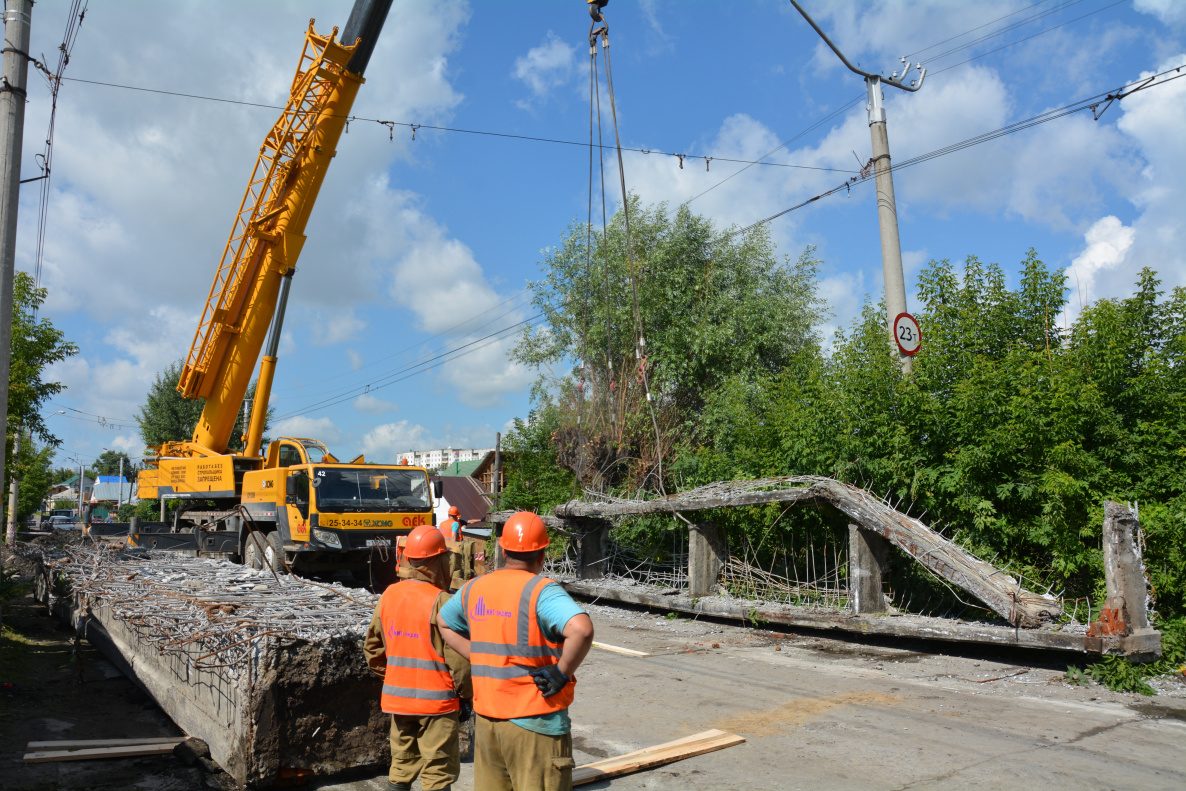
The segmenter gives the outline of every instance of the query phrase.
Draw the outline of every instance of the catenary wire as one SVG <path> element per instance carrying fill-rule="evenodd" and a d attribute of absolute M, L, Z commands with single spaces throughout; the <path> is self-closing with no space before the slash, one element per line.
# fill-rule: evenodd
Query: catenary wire
<path fill-rule="evenodd" d="M 954 69 L 981 58 L 990 55 L 1084 18 L 1126 1 L 1119 0 L 1113 4 L 1072 19 L 1028 37 L 1020 39 L 959 63 L 931 72 L 932 80 L 935 75 Z M 856 96 L 844 105 L 805 129 L 759 158 L 758 163 L 794 142 L 825 123 L 860 103 L 866 97 L 863 93 Z M 1043 4 L 1048 0 L 1044 0 L 1026 8 L 971 29 L 905 56 L 909 59 L 916 55 L 1014 15 Z M 687 205 L 749 169 L 752 165 L 748 164 L 683 203 Z M 953 49 L 948 52 L 958 51 Z"/>
<path fill-rule="evenodd" d="M 403 354 L 438 338 L 463 332 L 472 332 L 482 329 L 508 313 L 503 314 L 478 326 L 469 327 L 474 321 L 513 302 L 519 303 L 510 312 L 524 306 L 528 302 L 521 302 L 525 296 L 530 298 L 530 291 L 520 290 L 501 302 L 481 312 L 468 317 L 463 321 L 417 342 L 385 356 L 359 366 L 358 368 L 322 378 L 320 382 L 325 383 L 349 376 Z M 273 390 L 273 395 L 305 390 L 305 385 Z"/>
<path fill-rule="evenodd" d="M 588 143 L 580 141 L 445 126 L 388 120 L 351 115 L 346 117 L 349 122 L 367 122 L 389 127 L 396 126 L 412 129 L 459 133 L 580 147 L 586 147 Z M 284 106 L 244 101 L 101 81 L 78 78 L 62 78 L 67 81 L 185 98 L 278 110 L 285 110 Z M 623 147 L 623 151 L 640 154 L 726 162 L 737 164 L 759 164 L 776 167 L 833 172 L 857 172 L 849 169 L 770 162 L 690 154 L 682 154 L 653 149 Z"/>
<path fill-rule="evenodd" d="M 1130 84 L 1112 91 L 1101 93 L 1005 126 L 891 165 L 891 172 L 909 167 L 1042 124 L 1096 107 L 1104 101 L 1121 99 L 1133 93 L 1156 87 L 1186 76 L 1182 71 L 1186 64 L 1182 64 L 1154 75 L 1143 84 L 1134 87 Z M 735 231 L 729 232 L 722 237 L 722 242 L 738 235 L 742 235 L 755 228 L 838 192 L 875 179 L 875 174 L 852 178 L 822 193 Z M 1156 82 L 1152 81 L 1176 71 L 1178 75 Z"/>
<path fill-rule="evenodd" d="M 46 228 L 48 220 L 54 137 L 58 97 L 64 72 L 70 60 L 70 56 L 86 14 L 88 3 L 84 0 L 73 0 L 68 13 L 66 27 L 62 41 L 58 48 L 59 56 L 55 71 L 51 74 L 42 66 L 51 91 L 51 106 L 47 133 L 42 153 L 38 155 L 42 171 L 39 188 L 37 227 L 34 261 L 34 285 L 39 288 L 41 284 L 45 247 Z M 35 306 L 34 315 L 38 312 Z"/>
<path fill-rule="evenodd" d="M 970 29 L 928 46 L 922 49 L 915 51 L 904 56 L 909 60 L 913 60 L 915 56 L 957 39 L 1003 20 L 1045 4 L 1051 0 L 1040 0 L 1040 2 L 1035 3 Z"/>
<path fill-rule="evenodd" d="M 537 314 L 524 320 L 466 344 L 438 354 L 431 358 L 414 363 L 388 374 L 361 388 L 357 388 L 350 394 L 316 403 L 276 418 L 282 420 L 300 416 L 345 402 L 363 393 L 373 392 L 397 383 L 478 351 L 501 340 L 510 332 L 524 326 L 530 327 L 535 320 L 541 318 L 543 314 Z"/>

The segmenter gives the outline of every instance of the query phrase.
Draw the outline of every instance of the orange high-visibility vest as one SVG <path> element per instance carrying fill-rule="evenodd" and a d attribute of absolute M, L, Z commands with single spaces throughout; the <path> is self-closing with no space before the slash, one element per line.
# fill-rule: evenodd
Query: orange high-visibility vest
<path fill-rule="evenodd" d="M 470 632 L 470 655 L 475 711 L 491 719 L 509 719 L 541 715 L 568 709 L 574 699 L 575 676 L 562 691 L 548 698 L 543 697 L 530 674 L 533 669 L 557 663 L 562 652 L 563 642 L 552 642 L 542 635 L 536 612 L 536 607 L 540 591 L 553 580 L 523 570 L 501 569 L 468 582 L 461 593 Z"/>
<path fill-rule="evenodd" d="M 379 612 L 384 634 L 387 664 L 381 696 L 381 708 L 384 713 L 418 716 L 440 715 L 459 710 L 459 701 L 452 677 L 443 657 L 434 649 L 431 639 L 431 614 L 437 599 L 442 591 L 430 583 L 418 580 L 404 580 L 387 587 L 381 598 Z"/>
<path fill-rule="evenodd" d="M 447 521 L 443 522 L 439 527 L 440 532 L 444 535 L 447 540 L 460 540 L 460 522 L 453 517 L 449 517 Z"/>

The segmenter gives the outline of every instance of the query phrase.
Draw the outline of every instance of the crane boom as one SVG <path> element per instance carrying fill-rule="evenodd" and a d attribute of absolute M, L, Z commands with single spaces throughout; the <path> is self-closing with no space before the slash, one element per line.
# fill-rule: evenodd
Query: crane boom
<path fill-rule="evenodd" d="M 226 454 L 232 432 L 275 312 L 282 280 L 293 273 L 305 239 L 304 230 L 353 104 L 364 71 L 392 0 L 356 0 L 343 40 L 355 42 L 347 45 L 336 40 L 337 28 L 328 36 L 318 35 L 311 19 L 287 106 L 265 138 L 224 251 L 177 388 L 184 397 L 207 399 L 190 443 L 176 443 L 166 452 L 187 457 Z M 264 360 L 268 387 L 260 388 L 253 410 L 265 414 L 275 356 Z M 259 452 L 259 437 L 249 437 L 252 455 Z"/>

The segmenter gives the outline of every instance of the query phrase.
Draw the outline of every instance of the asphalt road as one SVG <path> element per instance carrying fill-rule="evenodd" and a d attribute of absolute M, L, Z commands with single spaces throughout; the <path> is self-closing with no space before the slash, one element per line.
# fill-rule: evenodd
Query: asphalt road
<path fill-rule="evenodd" d="M 572 709 L 577 763 L 581 764 L 719 727 L 745 736 L 747 743 L 620 779 L 586 785 L 590 789 L 936 789 L 941 788 L 1186 789 L 1186 684 L 1170 684 L 1155 698 L 1113 693 L 1098 686 L 1067 686 L 1060 661 L 996 655 L 950 656 L 901 648 L 873 646 L 668 618 L 593 605 L 598 641 L 654 653 L 651 658 L 633 658 L 595 649 L 578 674 L 577 701 Z M 318 783 L 324 789 L 385 789 L 385 776 L 345 783 Z M 456 790 L 472 790 L 472 764 L 466 764 Z"/>

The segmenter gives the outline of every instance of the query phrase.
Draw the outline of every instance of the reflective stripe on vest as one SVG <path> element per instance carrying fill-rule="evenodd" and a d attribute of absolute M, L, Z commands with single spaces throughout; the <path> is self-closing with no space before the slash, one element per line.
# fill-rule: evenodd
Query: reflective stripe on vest
<path fill-rule="evenodd" d="M 548 698 L 543 698 L 530 674 L 535 669 L 557 663 L 564 644 L 548 640 L 541 631 L 536 610 L 539 594 L 551 580 L 523 570 L 503 569 L 477 578 L 466 584 L 460 594 L 470 632 L 470 655 L 474 692 L 474 708 L 481 715 L 496 719 L 509 719 L 547 714 L 567 709 L 574 700 L 575 677 L 560 693 Z"/>
<path fill-rule="evenodd" d="M 434 649 L 431 639 L 431 615 L 436 602 L 442 591 L 429 583 L 418 580 L 404 580 L 388 587 L 381 598 L 379 610 L 383 629 L 387 663 L 381 697 L 381 708 L 385 713 L 418 716 L 439 715 L 459 710 L 458 696 L 444 658 Z"/>
<path fill-rule="evenodd" d="M 449 521 L 443 523 L 439 528 L 441 533 L 445 536 L 447 540 L 460 540 L 460 523 L 455 519 L 450 516 Z"/>

